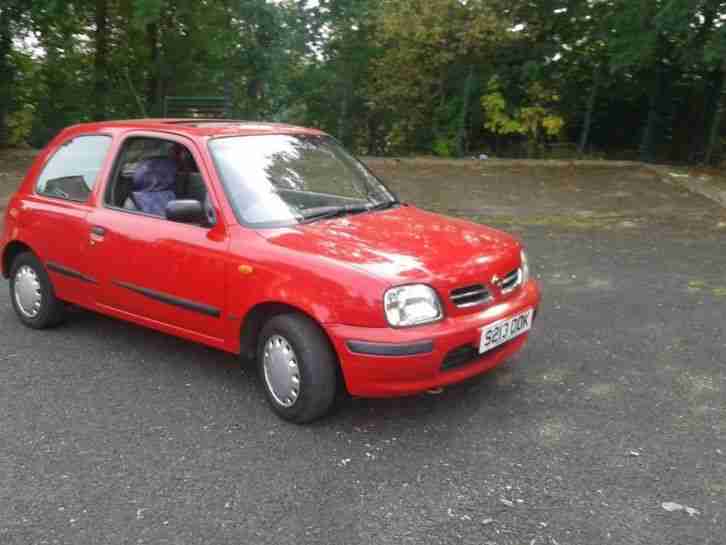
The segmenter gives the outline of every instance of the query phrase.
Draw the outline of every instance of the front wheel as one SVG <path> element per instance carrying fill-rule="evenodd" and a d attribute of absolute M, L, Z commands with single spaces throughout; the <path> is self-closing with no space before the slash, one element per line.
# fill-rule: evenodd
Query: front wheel
<path fill-rule="evenodd" d="M 15 311 L 22 324 L 35 329 L 42 329 L 55 326 L 63 320 L 64 314 L 64 303 L 56 298 L 49 276 L 39 259 L 33 253 L 25 252 L 18 255 L 13 261 L 10 273 L 10 296 Z"/>
<path fill-rule="evenodd" d="M 258 339 L 257 362 L 262 383 L 268 400 L 275 412 L 284 419 L 297 423 L 306 423 L 325 415 L 331 408 L 336 397 L 337 387 L 337 358 L 326 336 L 317 324 L 305 316 L 291 313 L 274 316 L 265 324 Z"/>

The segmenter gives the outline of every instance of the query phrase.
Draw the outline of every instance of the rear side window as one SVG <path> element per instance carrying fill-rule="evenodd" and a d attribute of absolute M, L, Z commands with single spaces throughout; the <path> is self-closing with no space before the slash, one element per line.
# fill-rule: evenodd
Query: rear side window
<path fill-rule="evenodd" d="M 64 144 L 51 158 L 45 166 L 38 179 L 36 186 L 36 192 L 47 196 L 83 202 L 87 200 L 95 184 L 112 140 L 110 136 L 100 135 L 80 136 Z"/>

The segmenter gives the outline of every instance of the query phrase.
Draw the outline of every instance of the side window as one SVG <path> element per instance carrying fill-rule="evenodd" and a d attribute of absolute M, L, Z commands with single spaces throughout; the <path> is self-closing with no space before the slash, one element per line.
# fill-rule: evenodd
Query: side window
<path fill-rule="evenodd" d="M 119 156 L 114 176 L 108 187 L 105 197 L 106 204 L 112 207 L 158 216 L 165 217 L 166 205 L 173 200 L 188 199 L 197 200 L 204 206 L 210 206 L 207 196 L 207 188 L 191 153 L 184 145 L 163 139 L 146 137 L 132 137 L 125 142 Z"/>
<path fill-rule="evenodd" d="M 82 202 L 86 201 L 94 186 L 112 141 L 111 137 L 103 135 L 79 136 L 64 144 L 50 159 L 45 166 L 38 179 L 36 186 L 37 193 L 48 196 Z"/>

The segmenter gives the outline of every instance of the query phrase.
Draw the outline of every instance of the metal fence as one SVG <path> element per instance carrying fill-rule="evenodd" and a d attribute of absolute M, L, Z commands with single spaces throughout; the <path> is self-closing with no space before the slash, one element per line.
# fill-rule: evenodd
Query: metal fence
<path fill-rule="evenodd" d="M 217 118 L 222 119 L 230 116 L 230 112 L 229 101 L 224 97 L 199 97 L 167 96 L 164 100 L 164 107 L 163 116 L 174 118 Z"/>

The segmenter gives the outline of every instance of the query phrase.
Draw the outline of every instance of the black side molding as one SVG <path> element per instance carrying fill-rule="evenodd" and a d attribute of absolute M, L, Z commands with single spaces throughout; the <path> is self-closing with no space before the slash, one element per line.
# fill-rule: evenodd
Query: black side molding
<path fill-rule="evenodd" d="M 119 281 L 113 281 L 114 284 L 118 286 L 140 294 L 157 301 L 209 316 L 216 318 L 220 318 L 221 314 L 220 309 L 203 304 L 181 298 L 128 283 Z"/>
<path fill-rule="evenodd" d="M 80 272 L 66 267 L 53 262 L 46 262 L 47 269 L 56 273 L 88 283 L 97 284 L 97 282 L 95 279 L 85 275 Z"/>
<path fill-rule="evenodd" d="M 346 343 L 351 352 L 368 355 L 387 356 L 405 356 L 432 353 L 434 345 L 433 341 L 429 340 L 406 344 L 379 343 L 375 343 L 363 341 L 349 340 Z"/>

